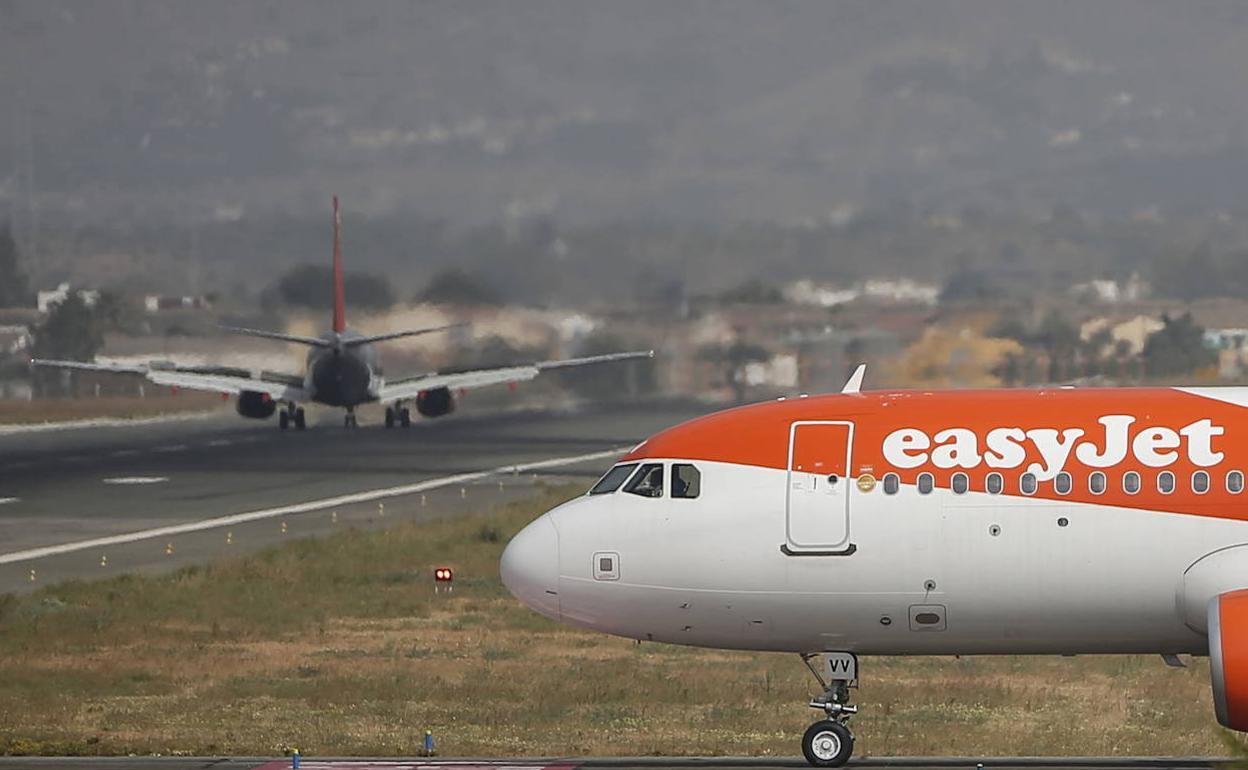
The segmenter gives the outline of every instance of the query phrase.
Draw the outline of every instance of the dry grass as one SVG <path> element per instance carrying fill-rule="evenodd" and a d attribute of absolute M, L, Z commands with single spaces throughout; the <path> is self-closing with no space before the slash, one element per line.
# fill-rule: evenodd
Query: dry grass
<path fill-rule="evenodd" d="M 493 513 L 378 532 L 347 532 L 165 577 L 129 578 L 48 588 L 27 597 L 0 599 L 0 753 L 196 753 L 273 754 L 295 745 L 307 754 L 413 754 L 426 728 L 433 730 L 444 755 L 795 755 L 800 733 L 815 715 L 802 704 L 815 690 L 796 656 L 730 653 L 633 642 L 559 627 L 520 607 L 500 586 L 496 565 L 504 541 L 529 519 L 577 490 L 557 487 Z M 1228 749 L 1214 724 L 1205 662 L 1186 670 L 1167 669 L 1156 658 L 1077 658 L 866 659 L 856 727 L 860 753 L 879 755 L 1226 754 Z M 455 594 L 433 596 L 428 570 L 437 563 L 458 568 Z"/>
<path fill-rule="evenodd" d="M 69 399 L 48 399 L 24 400 L 0 399 L 0 425 L 31 424 L 105 418 L 130 419 L 215 410 L 223 408 L 222 399 L 218 396 L 202 393 L 180 393 L 177 395 L 145 398 L 131 397 L 112 397 Z"/>

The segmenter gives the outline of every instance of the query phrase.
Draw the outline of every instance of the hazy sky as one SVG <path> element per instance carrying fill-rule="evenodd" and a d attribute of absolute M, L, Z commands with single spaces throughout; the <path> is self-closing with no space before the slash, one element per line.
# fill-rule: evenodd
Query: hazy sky
<path fill-rule="evenodd" d="M 1057 203 L 1108 211 L 1240 208 L 1247 197 L 1248 5 L 1238 2 L 937 2 L 463 2 L 84 2 L 0 1 L 0 96 L 6 106 L 0 127 L 0 202 L 18 217 L 34 208 L 45 222 L 132 219 L 219 220 L 259 213 L 318 209 L 331 186 L 367 213 L 424 212 L 467 222 L 548 211 L 566 222 L 623 218 L 818 221 L 870 206 L 1050 208 Z"/>

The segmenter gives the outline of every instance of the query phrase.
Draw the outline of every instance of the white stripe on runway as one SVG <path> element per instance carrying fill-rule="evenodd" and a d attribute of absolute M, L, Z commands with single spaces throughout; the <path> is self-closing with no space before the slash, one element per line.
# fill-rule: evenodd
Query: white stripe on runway
<path fill-rule="evenodd" d="M 445 486 L 470 482 L 494 475 L 525 472 L 618 456 L 631 449 L 631 446 L 574 456 L 556 458 L 443 477 L 411 484 L 372 490 L 255 511 L 234 514 L 192 522 L 85 540 L 0 554 L 0 564 L 7 564 L 101 547 L 126 544 L 151 538 L 178 535 L 286 515 L 297 514 L 334 507 L 417 493 Z"/>
<path fill-rule="evenodd" d="M 20 498 L 14 497 L 4 497 L 0 499 L 0 505 L 9 504 L 20 502 Z"/>
<path fill-rule="evenodd" d="M 25 424 L 0 424 L 0 436 L 28 433 L 96 428 L 129 427 L 138 427 L 169 423 L 203 420 L 219 416 L 225 412 L 221 410 L 211 410 L 169 415 L 163 415 L 146 418 L 94 418 L 72 421 Z"/>

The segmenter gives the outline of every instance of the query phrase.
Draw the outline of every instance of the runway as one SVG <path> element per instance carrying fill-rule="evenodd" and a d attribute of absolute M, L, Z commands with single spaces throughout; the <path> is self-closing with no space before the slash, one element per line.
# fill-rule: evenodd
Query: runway
<path fill-rule="evenodd" d="M 611 770 L 763 770 L 770 768 L 810 768 L 801 758 L 673 757 L 621 758 L 461 759 L 444 760 L 379 758 L 302 759 L 302 770 L 573 770 L 577 768 Z M 925 770 L 976 770 L 981 767 L 1002 770 L 1208 770 L 1229 767 L 1233 761 L 1225 759 L 1148 757 L 1007 757 L 985 758 L 956 757 L 882 758 L 851 760 L 848 768 L 913 768 Z M 228 770 L 290 770 L 291 759 L 184 757 L 119 757 L 115 758 L 57 757 L 0 757 L 0 770 Z"/>
<path fill-rule="evenodd" d="M 0 434 L 0 592 L 27 590 L 52 581 L 138 571 L 164 570 L 346 525 L 376 526 L 388 517 L 446 515 L 525 494 L 534 472 L 481 477 L 483 470 L 596 454 L 632 445 L 663 428 L 711 409 L 695 402 L 664 401 L 587 407 L 571 410 L 473 414 L 467 406 L 463 414 L 418 423 L 407 431 L 368 425 L 349 431 L 329 419 L 302 432 L 277 430 L 273 421 L 251 422 L 230 413 L 204 418 L 129 426 Z M 274 514 L 259 520 L 123 544 L 87 548 L 40 558 L 25 557 L 33 550 L 159 528 L 179 527 L 213 518 L 258 511 Z M 610 456 L 536 471 L 570 477 L 586 484 L 610 464 Z M 286 509 L 311 501 L 344 500 L 307 511 Z M 377 497 L 376 490 L 398 491 Z"/>

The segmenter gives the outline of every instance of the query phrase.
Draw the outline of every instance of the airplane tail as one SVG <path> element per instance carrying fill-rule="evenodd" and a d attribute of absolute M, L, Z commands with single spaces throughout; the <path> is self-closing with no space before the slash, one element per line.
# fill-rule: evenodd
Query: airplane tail
<path fill-rule="evenodd" d="M 333 331 L 339 335 L 346 329 L 345 314 L 345 297 L 342 264 L 341 235 L 341 217 L 339 207 L 338 197 L 333 195 L 333 215 L 334 219 L 333 232 L 333 276 L 334 288 Z"/>

